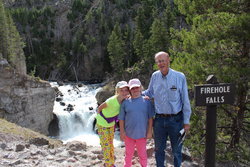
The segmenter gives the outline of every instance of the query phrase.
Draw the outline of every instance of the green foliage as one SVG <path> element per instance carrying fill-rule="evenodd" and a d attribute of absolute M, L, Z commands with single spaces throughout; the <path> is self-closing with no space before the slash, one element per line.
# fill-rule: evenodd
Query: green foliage
<path fill-rule="evenodd" d="M 70 21 L 74 22 L 79 16 L 85 16 L 88 11 L 89 7 L 90 9 L 90 4 L 89 0 L 74 0 L 73 3 L 71 11 L 68 13 L 67 17 Z"/>
<path fill-rule="evenodd" d="M 234 14 L 224 13 L 217 14 L 210 14 L 203 16 L 205 17 L 198 16 L 194 18 L 194 23 L 192 26 L 192 31 L 190 32 L 183 30 L 179 33 L 175 34 L 180 39 L 176 39 L 172 42 L 183 51 L 179 52 L 178 48 L 174 48 L 173 52 L 176 57 L 175 62 L 181 65 L 180 58 L 183 58 L 190 62 L 195 59 L 198 65 L 203 67 L 196 67 L 197 65 L 192 62 L 186 71 L 194 71 L 198 72 L 202 69 L 206 72 L 206 76 L 208 74 L 212 74 L 216 73 L 216 76 L 221 80 L 225 82 L 234 82 L 241 81 L 240 79 L 242 75 L 247 75 L 247 66 L 246 62 L 248 56 L 243 54 L 239 52 L 239 49 L 243 50 L 244 49 L 242 45 L 245 40 L 249 37 L 249 32 L 243 28 L 243 23 L 238 23 L 243 17 L 249 21 L 249 15 L 247 18 L 243 15 L 237 18 Z M 238 36 L 241 31 L 243 39 L 241 42 Z M 231 75 L 233 69 L 235 76 Z M 236 61 L 240 57 L 242 61 Z M 231 66 L 230 71 L 227 67 Z M 198 79 L 193 76 L 190 78 Z M 196 73 L 193 75 L 198 75 L 200 73 Z M 191 69 L 198 69 L 197 71 Z M 178 43 L 178 40 L 182 42 Z M 239 77 L 238 79 L 234 77 Z"/>
<path fill-rule="evenodd" d="M 79 46 L 78 51 L 83 54 L 87 52 L 87 48 L 82 42 Z"/>
<path fill-rule="evenodd" d="M 122 69 L 131 67 L 139 62 L 143 62 L 140 67 L 144 70 L 148 67 L 151 69 L 153 56 L 154 52 L 160 47 L 168 51 L 169 43 L 165 39 L 169 39 L 169 29 L 173 24 L 166 19 L 172 20 L 173 4 L 170 4 L 168 0 L 160 1 L 145 0 L 141 1 L 118 1 L 120 0 L 108 1 L 73 0 L 67 16 L 71 30 L 69 33 L 72 37 L 71 41 L 64 42 L 65 47 L 56 44 L 61 41 L 57 38 L 55 20 L 61 10 L 49 5 L 43 1 L 38 1 L 38 5 L 33 1 L 29 1 L 28 7 L 23 4 L 18 7 L 9 9 L 15 21 L 19 26 L 19 31 L 23 33 L 23 36 L 26 41 L 26 46 L 24 49 L 26 57 L 28 70 L 30 72 L 36 66 L 36 74 L 44 78 L 48 77 L 50 71 L 58 67 L 72 63 L 66 61 L 77 61 L 81 63 L 85 56 L 91 56 L 91 61 L 93 61 L 93 50 L 98 49 L 101 53 L 102 57 L 96 56 L 97 62 L 103 62 L 105 70 L 110 71 L 111 60 L 109 56 L 108 46 L 115 23 L 119 21 L 121 30 L 120 39 L 120 50 L 125 50 L 122 59 Z M 162 28 L 165 27 L 167 36 L 162 43 L 166 42 L 163 48 L 157 44 L 164 38 L 158 39 L 160 33 L 150 29 L 158 29 L 155 22 L 153 26 L 154 19 L 159 19 Z M 169 14 L 164 10 L 169 9 Z M 45 75 L 43 71 L 48 71 Z"/>
<path fill-rule="evenodd" d="M 24 47 L 24 43 L 23 43 L 21 38 L 18 32 L 15 27 L 12 19 L 9 13 L 5 11 L 2 1 L 0 1 L 0 53 L 2 54 L 3 58 L 7 59 L 12 66 L 16 68 L 17 71 L 23 74 L 27 73 L 26 72 L 24 61 L 25 60 L 24 55 L 22 48 Z"/>
<path fill-rule="evenodd" d="M 33 77 L 34 78 L 35 78 L 36 68 L 36 66 L 34 66 L 33 70 L 30 71 L 29 75 Z"/>
<path fill-rule="evenodd" d="M 134 36 L 133 31 L 133 29 L 129 27 L 128 23 L 125 27 L 123 35 L 123 40 L 128 42 L 125 42 L 125 48 L 126 52 L 125 61 L 125 67 L 131 67 L 134 63 L 135 62 L 137 61 L 137 57 L 134 54 L 134 50 L 132 41 L 134 37 L 133 34 Z"/>
<path fill-rule="evenodd" d="M 191 118 L 191 130 L 190 135 L 188 135 L 184 145 L 189 148 L 189 149 L 192 154 L 192 156 L 198 159 L 204 159 L 205 145 L 205 120 L 206 122 L 205 114 L 206 116 L 204 109 L 200 108 L 196 108 L 193 112 Z M 195 128 L 198 127 L 200 128 Z"/>
<path fill-rule="evenodd" d="M 64 51 L 69 49 L 64 41 L 65 46 L 61 46 L 60 39 L 54 39 L 55 35 L 52 28 L 55 28 L 55 20 L 54 22 L 55 15 L 55 11 L 52 7 L 48 6 L 42 8 L 38 8 L 31 6 L 30 8 L 24 7 L 15 8 L 9 9 L 10 12 L 15 21 L 19 24 L 22 29 L 21 30 L 24 34 L 24 39 L 26 39 L 26 46 L 24 49 L 26 56 L 27 67 L 28 73 L 33 74 L 33 69 L 36 69 L 36 73 L 33 75 L 40 75 L 43 79 L 49 76 L 50 70 L 56 68 L 60 68 L 64 67 L 67 63 L 66 62 L 66 55 L 69 55 Z"/>
<path fill-rule="evenodd" d="M 8 44 L 7 43 L 8 39 L 8 35 L 7 20 L 6 15 L 3 4 L 0 0 L 0 44 L 1 42 L 0 49 L 0 53 L 2 53 L 3 57 L 7 57 L 7 48 Z"/>
<path fill-rule="evenodd" d="M 184 72 L 187 76 L 188 81 L 191 85 L 204 83 L 205 79 L 209 74 L 213 74 L 217 77 L 219 82 L 230 83 L 234 83 L 237 89 L 235 101 L 233 106 L 227 105 L 218 108 L 217 146 L 217 158 L 220 160 L 230 160 L 244 163 L 249 161 L 249 150 L 241 149 L 245 146 L 249 148 L 249 143 L 245 138 L 243 134 L 247 134 L 250 130 L 248 116 L 249 118 L 249 102 L 245 101 L 249 93 L 249 64 L 250 32 L 250 15 L 245 10 L 246 1 L 239 2 L 235 1 L 228 2 L 204 0 L 200 1 L 196 0 L 191 1 L 187 0 L 182 1 L 175 0 L 182 14 L 186 15 L 186 19 L 190 24 L 190 28 L 180 30 L 172 29 L 172 45 L 171 49 L 172 63 L 173 68 Z M 201 156 L 202 152 L 196 150 L 197 145 L 192 145 L 191 143 L 197 143 L 202 139 L 197 134 L 198 129 L 204 129 L 204 127 L 192 118 L 192 125 L 195 127 L 190 144 L 191 149 L 196 154 Z"/>
<path fill-rule="evenodd" d="M 144 38 L 141 32 L 139 32 L 141 31 L 137 29 L 135 33 L 135 37 L 133 42 L 133 46 L 135 50 L 135 54 L 141 59 L 143 59 L 144 55 L 143 46 L 145 45 L 144 42 Z"/>
<path fill-rule="evenodd" d="M 113 67 L 114 71 L 118 72 L 116 73 L 121 75 L 124 69 L 124 59 L 126 54 L 125 47 L 125 43 L 123 40 L 121 34 L 122 36 L 121 30 L 118 23 L 117 23 L 114 28 L 109 39 L 109 42 L 107 47 L 108 49 L 111 66 Z"/>
<path fill-rule="evenodd" d="M 149 42 L 150 48 L 152 48 L 152 50 L 149 54 L 148 56 L 152 58 L 152 55 L 157 52 L 160 51 L 166 50 L 169 47 L 167 47 L 170 36 L 168 36 L 166 27 L 165 27 L 163 22 L 159 19 L 155 18 L 153 23 L 151 27 L 150 33 L 151 35 L 148 42 Z M 151 59 L 152 62 L 155 59 Z"/>

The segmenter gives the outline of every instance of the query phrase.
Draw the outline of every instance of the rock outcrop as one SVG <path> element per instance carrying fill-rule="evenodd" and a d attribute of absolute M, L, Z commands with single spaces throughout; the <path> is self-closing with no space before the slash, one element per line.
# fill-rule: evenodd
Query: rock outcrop
<path fill-rule="evenodd" d="M 48 134 L 48 128 L 49 124 L 53 117 L 53 109 L 55 94 L 55 90 L 51 87 L 49 83 L 44 81 L 40 81 L 27 75 L 20 74 L 18 71 L 8 64 L 7 60 L 3 59 L 1 61 L 6 63 L 0 64 L 0 116 L 5 119 L 9 121 L 30 129 L 40 132 L 44 134 Z"/>
<path fill-rule="evenodd" d="M 105 99 L 107 99 L 115 94 L 115 82 L 113 81 L 111 82 L 106 85 L 99 91 L 97 93 L 95 97 L 97 101 L 98 106 L 104 102 L 107 100 Z"/>

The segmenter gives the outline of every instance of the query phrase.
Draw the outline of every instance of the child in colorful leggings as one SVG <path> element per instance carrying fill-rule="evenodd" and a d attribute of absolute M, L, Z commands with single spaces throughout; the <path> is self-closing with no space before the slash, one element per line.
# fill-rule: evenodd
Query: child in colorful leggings
<path fill-rule="evenodd" d="M 114 148 L 113 141 L 114 137 L 115 125 L 116 121 L 118 121 L 118 116 L 120 109 L 120 105 L 125 98 L 129 95 L 128 85 L 126 81 L 121 81 L 117 83 L 116 88 L 116 94 L 108 99 L 98 107 L 98 113 L 96 118 L 97 122 L 98 134 L 100 139 L 100 143 L 102 148 L 104 160 L 105 161 L 104 166 L 107 167 L 114 167 L 114 160 L 115 162 L 114 155 Z"/>

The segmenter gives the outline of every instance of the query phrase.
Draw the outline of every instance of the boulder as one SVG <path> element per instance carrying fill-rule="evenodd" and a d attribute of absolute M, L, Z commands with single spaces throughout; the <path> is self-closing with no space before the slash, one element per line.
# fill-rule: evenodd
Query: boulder
<path fill-rule="evenodd" d="M 40 81 L 39 79 L 20 73 L 9 65 L 5 64 L 0 66 L 0 103 L 1 117 L 11 122 L 15 123 L 19 125 L 47 135 L 48 133 L 48 127 L 50 122 L 53 118 L 53 110 L 55 95 L 55 90 L 51 87 L 49 83 L 45 81 Z"/>
<path fill-rule="evenodd" d="M 49 145 L 49 141 L 48 140 L 44 138 L 38 138 L 40 137 L 36 138 L 33 138 L 29 140 L 29 144 L 35 144 L 33 145 L 40 146 Z"/>
<path fill-rule="evenodd" d="M 95 97 L 97 101 L 98 106 L 104 102 L 106 101 L 106 99 L 114 95 L 115 93 L 114 82 L 111 82 L 109 83 L 105 86 L 99 91 L 97 93 Z"/>

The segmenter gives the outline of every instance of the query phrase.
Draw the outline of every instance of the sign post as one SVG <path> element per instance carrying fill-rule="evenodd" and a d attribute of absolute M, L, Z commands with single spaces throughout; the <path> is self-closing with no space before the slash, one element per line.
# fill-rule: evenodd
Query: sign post
<path fill-rule="evenodd" d="M 207 84 L 199 86 L 195 86 L 195 102 L 196 106 L 207 106 L 206 109 L 207 110 L 206 115 L 206 130 L 205 161 L 205 167 L 215 167 L 215 160 L 216 130 L 216 117 L 217 113 L 216 109 L 218 104 L 233 104 L 234 100 L 234 96 L 235 88 L 233 84 L 225 83 L 227 84 L 218 84 L 217 79 L 214 75 L 209 75 L 206 81 L 208 83 Z"/>

